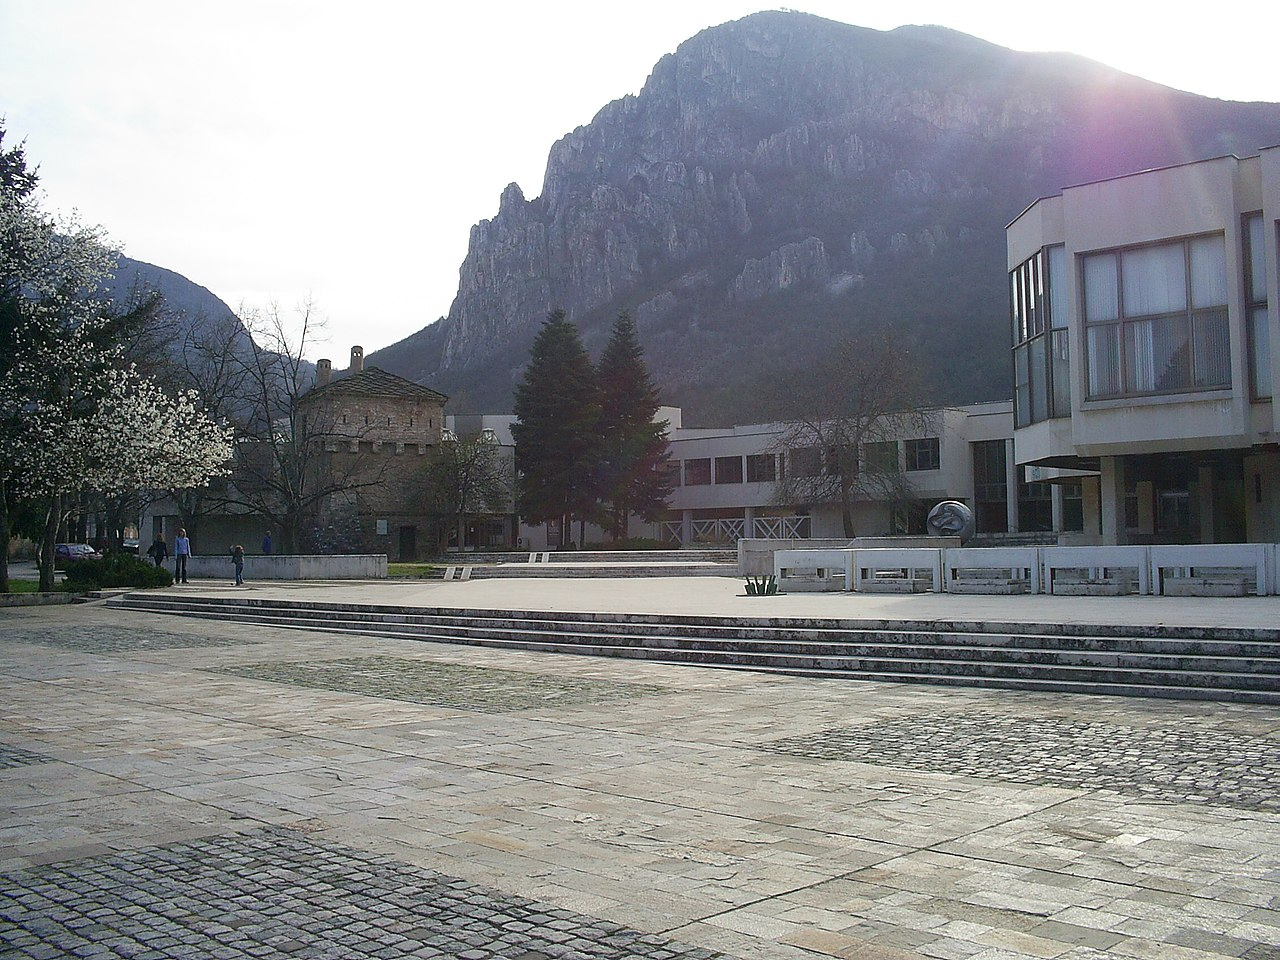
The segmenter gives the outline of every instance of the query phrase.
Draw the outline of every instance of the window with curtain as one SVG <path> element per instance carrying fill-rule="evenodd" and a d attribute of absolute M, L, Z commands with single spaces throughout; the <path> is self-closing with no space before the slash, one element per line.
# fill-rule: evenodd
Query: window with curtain
<path fill-rule="evenodd" d="M 1227 388 L 1231 385 L 1225 241 L 1221 233 L 1174 242 L 1088 255 L 1083 258 L 1085 341 L 1089 396 L 1099 398 Z"/>
<path fill-rule="evenodd" d="M 1010 295 L 1013 344 L 1015 426 L 1021 427 L 1053 417 L 1070 417 L 1070 400 L 1066 257 L 1064 246 L 1043 248 L 1010 272 Z"/>
<path fill-rule="evenodd" d="M 1243 234 L 1245 247 L 1244 256 L 1246 280 L 1249 358 L 1252 396 L 1256 399 L 1264 399 L 1272 397 L 1272 385 L 1268 317 L 1268 304 L 1265 253 L 1264 220 L 1260 212 L 1245 216 Z"/>

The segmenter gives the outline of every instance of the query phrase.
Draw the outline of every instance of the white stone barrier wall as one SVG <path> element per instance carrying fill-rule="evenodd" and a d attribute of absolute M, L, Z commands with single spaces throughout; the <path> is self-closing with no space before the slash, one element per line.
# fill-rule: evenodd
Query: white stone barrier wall
<path fill-rule="evenodd" d="M 1093 546 L 1047 547 L 1041 548 L 1042 578 L 1043 591 L 1052 595 L 1055 575 L 1057 571 L 1068 569 L 1083 569 L 1089 571 L 1089 577 L 1102 580 L 1111 571 L 1123 569 L 1136 569 L 1139 591 L 1143 595 L 1151 594 L 1149 547 L 1133 545 L 1117 546 Z"/>
<path fill-rule="evenodd" d="M 781 591 L 788 585 L 795 589 L 802 584 L 810 589 L 830 589 L 831 572 L 837 570 L 842 573 L 842 590 L 848 591 L 853 589 L 853 551 L 838 549 L 786 549 L 773 552 L 773 572 Z M 816 571 L 812 577 L 807 571 Z"/>
<path fill-rule="evenodd" d="M 1172 573 L 1176 576 L 1191 577 L 1193 573 L 1211 570 L 1251 571 L 1250 578 L 1257 596 L 1266 596 L 1274 592 L 1274 567 L 1276 555 L 1276 544 L 1187 544 L 1183 545 L 1159 545 L 1149 547 L 1151 573 L 1150 580 L 1153 592 L 1162 595 L 1166 592 L 1166 575 Z"/>
<path fill-rule="evenodd" d="M 852 551 L 854 572 L 853 587 L 855 591 L 865 590 L 879 574 L 894 572 L 905 573 L 905 579 L 912 580 L 918 570 L 928 571 L 932 581 L 932 591 L 942 592 L 942 575 L 941 550 L 928 548 L 877 549 L 860 549 Z"/>
<path fill-rule="evenodd" d="M 387 578 L 387 556 L 378 555 L 245 555 L 244 575 L 246 581 L 261 580 L 328 580 L 383 579 Z M 228 554 L 192 556 L 188 562 L 188 575 L 190 579 L 234 580 L 234 566 Z M 174 568 L 174 561 L 172 557 L 163 565 L 172 572 Z"/>
<path fill-rule="evenodd" d="M 1245 586 L 1259 596 L 1280 595 L 1280 544 L 1182 544 L 1147 546 L 1139 545 L 1033 547 L 805 549 L 775 550 L 772 568 L 780 590 L 842 589 L 852 591 L 871 589 L 878 578 L 887 586 L 885 574 L 894 573 L 899 581 L 912 578 L 920 571 L 928 571 L 934 592 L 946 592 L 952 584 L 981 583 L 962 575 L 962 571 L 1008 571 L 1010 581 L 1026 580 L 1030 593 L 1054 593 L 1054 579 L 1064 570 L 1082 570 L 1089 581 L 1111 580 L 1118 571 L 1132 571 L 1139 593 L 1165 595 L 1168 582 L 1181 578 L 1190 580 L 1188 595 L 1212 595 L 1215 579 L 1224 583 L 1245 578 Z"/>
<path fill-rule="evenodd" d="M 1034 594 L 1041 593 L 1041 566 L 1040 549 L 1036 547 L 982 547 L 978 548 L 954 548 L 943 551 L 944 589 L 950 591 L 953 583 L 965 581 L 960 571 L 985 570 L 1007 571 L 1011 580 L 1027 579 L 1029 592 Z"/>

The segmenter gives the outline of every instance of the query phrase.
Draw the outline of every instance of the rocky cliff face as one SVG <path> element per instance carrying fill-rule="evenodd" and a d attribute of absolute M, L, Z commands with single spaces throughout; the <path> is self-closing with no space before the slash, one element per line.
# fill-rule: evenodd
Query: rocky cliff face
<path fill-rule="evenodd" d="M 1009 395 L 1003 227 L 1027 204 L 1070 183 L 1280 142 L 1280 105 L 1223 103 L 1169 90 L 1072 57 L 1015 53 L 941 28 L 903 28 L 886 34 L 781 11 L 756 15 L 702 32 L 658 63 L 641 93 L 612 103 L 552 148 L 540 197 L 528 201 L 514 184 L 503 193 L 498 216 L 473 228 L 456 298 L 446 319 L 371 357 L 374 363 L 452 394 L 471 410 L 506 410 L 533 334 L 551 308 L 563 307 L 597 348 L 618 309 L 632 310 L 665 400 L 687 406 L 686 423 L 753 419 L 747 400 L 764 382 L 822 352 L 826 345 L 859 325 L 883 325 L 915 344 L 934 373 L 939 401 L 997 398 Z"/>

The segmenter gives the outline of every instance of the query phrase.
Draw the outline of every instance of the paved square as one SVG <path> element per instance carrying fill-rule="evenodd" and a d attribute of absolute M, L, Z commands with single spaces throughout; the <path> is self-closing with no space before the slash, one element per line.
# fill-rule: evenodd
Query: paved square
<path fill-rule="evenodd" d="M 1280 937 L 1280 826 L 1276 781 L 1280 715 L 1266 707 L 788 678 L 734 671 L 325 634 L 155 616 L 91 605 L 0 612 L 0 956 L 265 957 L 760 958 L 1170 960 L 1277 960 Z"/>
<path fill-rule="evenodd" d="M 87 859 L 0 876 L 0 954 L 45 957 L 110 955 L 171 960 L 189 957 L 328 958 L 339 960 L 410 957 L 473 960 L 549 960 L 554 957 L 672 960 L 713 960 L 716 954 L 522 899 L 277 828 Z"/>

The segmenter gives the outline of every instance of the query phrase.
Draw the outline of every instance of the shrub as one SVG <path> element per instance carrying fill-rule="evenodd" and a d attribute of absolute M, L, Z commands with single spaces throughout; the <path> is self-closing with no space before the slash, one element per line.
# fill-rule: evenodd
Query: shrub
<path fill-rule="evenodd" d="M 24 537 L 15 537 L 8 543 L 8 560 L 13 561 L 28 561 L 37 559 L 37 545 L 32 541 Z"/>
<path fill-rule="evenodd" d="M 107 587 L 164 587 L 172 585 L 173 577 L 168 570 L 128 554 L 112 553 L 99 560 L 85 560 L 69 565 L 65 577 L 66 588 L 72 590 L 89 590 Z"/>

